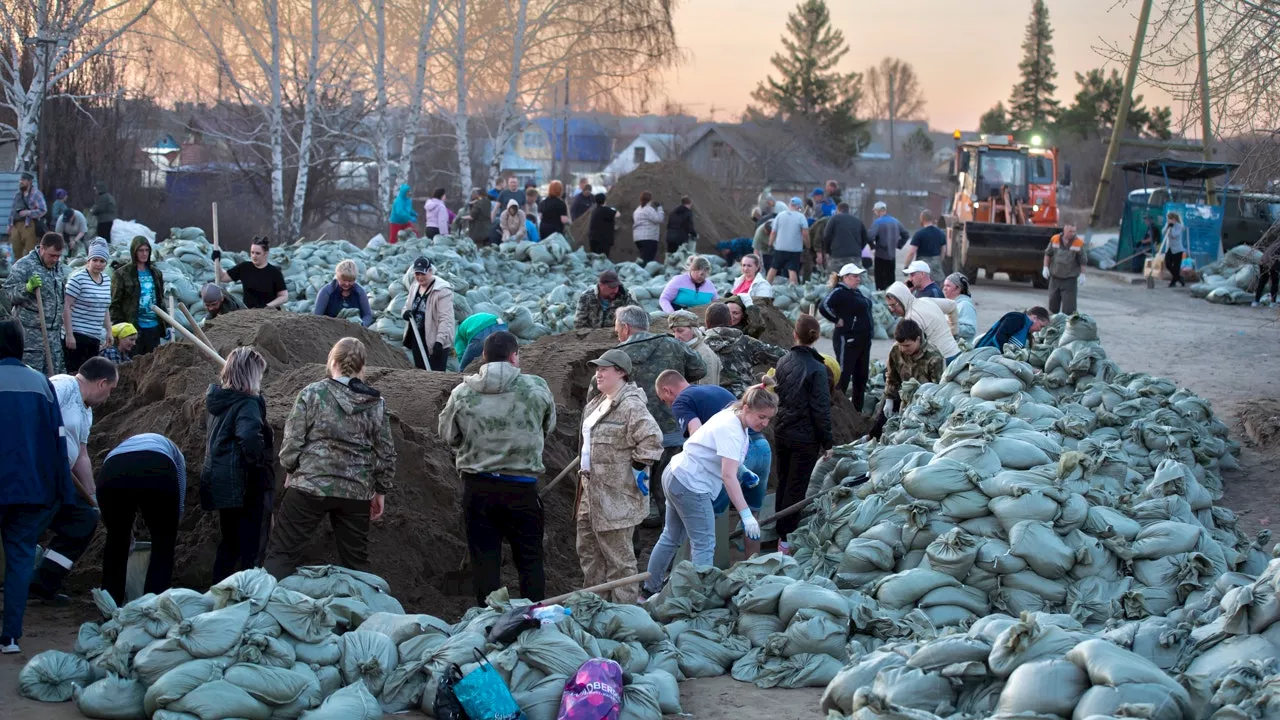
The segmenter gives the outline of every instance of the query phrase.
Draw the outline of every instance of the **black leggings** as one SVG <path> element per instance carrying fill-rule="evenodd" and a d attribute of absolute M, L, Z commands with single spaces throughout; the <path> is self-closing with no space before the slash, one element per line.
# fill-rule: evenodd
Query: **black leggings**
<path fill-rule="evenodd" d="M 1168 287 L 1172 288 L 1180 283 L 1184 286 L 1187 286 L 1181 275 L 1181 266 L 1184 253 L 1180 252 L 1176 253 L 1171 252 L 1167 252 L 1165 256 L 1165 261 L 1166 267 L 1171 275 L 1171 280 Z"/>
<path fill-rule="evenodd" d="M 106 530 L 106 540 L 103 557 L 102 587 L 119 604 L 124 604 L 127 568 L 136 515 L 141 514 L 150 534 L 151 546 L 150 562 L 146 576 L 144 592 L 158 594 L 168 589 L 172 579 L 180 506 L 177 470 L 172 460 L 161 452 L 139 451 L 115 455 L 106 460 L 98 477 L 98 499 L 102 522 Z"/>
<path fill-rule="evenodd" d="M 1260 272 L 1255 293 L 1255 302 L 1260 302 L 1264 293 L 1264 287 L 1269 281 L 1270 289 L 1273 303 L 1277 300 L 1277 290 L 1280 289 L 1280 258 L 1272 262 L 1269 266 L 1263 264 L 1260 268 Z"/>
<path fill-rule="evenodd" d="M 848 394 L 852 382 L 852 394 L 851 399 L 857 412 L 862 413 L 869 372 L 869 354 L 871 346 L 871 338 L 859 339 L 852 336 L 846 336 L 838 330 L 833 335 L 833 349 L 841 368 L 841 373 L 837 386 L 841 394 Z"/>
<path fill-rule="evenodd" d="M 251 569 L 259 565 L 259 557 L 265 548 L 269 525 L 273 493 L 246 488 L 243 507 L 219 509 L 220 538 L 213 567 L 213 584 L 217 584 L 237 570 Z"/>
<path fill-rule="evenodd" d="M 658 248 L 658 240 L 638 240 L 634 242 L 637 246 L 639 253 L 638 263 L 642 266 L 656 259 Z"/>
<path fill-rule="evenodd" d="M 98 355 L 101 343 L 98 338 L 85 335 L 77 332 L 72 334 L 77 345 L 75 349 L 66 349 L 64 355 L 67 374 L 75 374 L 83 363 L 88 359 Z"/>
<path fill-rule="evenodd" d="M 776 441 L 775 448 L 777 459 L 778 480 L 775 499 L 775 512 L 781 511 L 804 500 L 812 472 L 821 454 L 821 449 L 817 444 L 803 443 L 792 444 L 782 441 Z M 788 535 L 798 527 L 801 514 L 797 513 L 777 521 L 775 529 L 780 541 L 785 541 Z"/>

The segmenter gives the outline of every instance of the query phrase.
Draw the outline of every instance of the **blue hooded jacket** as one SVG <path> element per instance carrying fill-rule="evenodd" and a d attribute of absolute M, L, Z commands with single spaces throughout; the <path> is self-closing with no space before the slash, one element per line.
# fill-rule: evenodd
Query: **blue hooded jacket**
<path fill-rule="evenodd" d="M 391 224 L 401 224 L 416 223 L 418 219 L 417 213 L 412 209 L 412 201 L 409 195 L 411 189 L 408 184 L 402 184 L 399 189 L 398 195 L 394 201 L 389 220 Z"/>

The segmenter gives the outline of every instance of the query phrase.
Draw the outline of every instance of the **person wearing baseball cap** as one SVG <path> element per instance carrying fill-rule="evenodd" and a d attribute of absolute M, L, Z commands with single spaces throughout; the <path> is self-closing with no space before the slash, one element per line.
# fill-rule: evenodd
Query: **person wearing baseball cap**
<path fill-rule="evenodd" d="M 814 217 L 817 218 L 830 217 L 836 213 L 836 203 L 831 199 L 826 197 L 824 189 L 819 187 L 813 189 L 810 196 L 814 205 L 815 212 Z"/>
<path fill-rule="evenodd" d="M 817 307 L 821 315 L 835 324 L 832 339 L 833 350 L 841 371 L 836 386 L 841 394 L 848 396 L 852 382 L 852 399 L 855 409 L 862 412 L 869 372 L 869 359 L 874 327 L 872 316 L 872 303 L 870 297 L 859 290 L 865 270 L 860 264 L 851 262 L 840 268 L 833 288 Z"/>
<path fill-rule="evenodd" d="M 901 222 L 888 213 L 886 203 L 877 201 L 872 208 L 876 217 L 869 230 L 874 252 L 874 270 L 876 290 L 885 291 L 895 282 L 896 252 L 905 246 L 910 237 L 908 232 Z"/>
<path fill-rule="evenodd" d="M 599 275 L 595 286 L 585 291 L 579 296 L 574 319 L 574 329 L 585 329 L 613 328 L 616 312 L 618 308 L 636 304 L 632 296 L 623 285 L 617 273 L 612 270 L 606 270 Z"/>
<path fill-rule="evenodd" d="M 945 295 L 932 278 L 930 265 L 925 260 L 914 260 L 904 269 L 903 274 L 907 276 L 910 286 L 915 297 L 919 298 L 926 297 L 943 299 Z"/>
<path fill-rule="evenodd" d="M 445 279 L 436 277 L 432 260 L 425 256 L 419 256 L 411 265 L 414 281 L 402 310 L 402 318 L 412 325 L 405 328 L 403 343 L 411 352 L 416 368 L 437 371 L 445 371 L 449 351 L 453 345 L 456 328 L 454 312 L 452 287 Z M 418 332 L 414 333 L 414 326 L 418 327 Z"/>
<path fill-rule="evenodd" d="M 206 283 L 201 289 L 201 299 L 208 314 L 206 320 L 234 311 L 244 309 L 243 304 L 217 284 L 213 283 Z"/>
<path fill-rule="evenodd" d="M 576 543 L 585 585 L 592 586 L 634 575 L 638 571 L 632 533 L 649 514 L 650 469 L 663 455 L 663 432 L 647 408 L 647 394 L 632 379 L 633 363 L 631 355 L 615 347 L 589 363 L 594 367 L 595 383 L 599 391 L 587 404 L 581 429 L 579 494 L 576 515 Z M 602 594 L 603 598 L 619 604 L 634 604 L 639 598 L 639 586 L 632 584 Z"/>

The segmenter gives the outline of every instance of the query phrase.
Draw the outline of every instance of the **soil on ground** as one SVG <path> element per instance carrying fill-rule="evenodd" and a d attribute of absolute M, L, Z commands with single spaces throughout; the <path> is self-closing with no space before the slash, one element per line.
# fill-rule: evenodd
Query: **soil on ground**
<path fill-rule="evenodd" d="M 635 260 L 639 254 L 632 235 L 632 218 L 642 192 L 649 191 L 668 216 L 679 205 L 683 196 L 691 197 L 695 229 L 698 233 L 697 252 L 715 254 L 717 242 L 752 236 L 754 229 L 752 222 L 733 206 L 713 183 L 676 160 L 658 163 L 645 163 L 621 178 L 607 193 L 607 204 L 617 209 L 615 242 L 609 256 L 615 263 Z M 575 247 L 587 247 L 590 212 L 573 222 L 571 230 Z M 665 257 L 666 223 L 664 219 L 659 240 L 658 260 Z"/>

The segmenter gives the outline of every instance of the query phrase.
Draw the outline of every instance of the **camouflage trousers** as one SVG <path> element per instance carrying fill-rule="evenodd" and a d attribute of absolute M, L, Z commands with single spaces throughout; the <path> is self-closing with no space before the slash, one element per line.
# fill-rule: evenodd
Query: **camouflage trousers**
<path fill-rule="evenodd" d="M 35 311 L 20 309 L 15 312 L 24 330 L 24 344 L 23 363 L 41 373 L 48 374 L 58 374 L 64 372 L 63 340 L 62 336 L 61 313 L 55 318 L 51 318 L 46 314 L 47 329 L 52 360 L 52 372 L 46 367 L 43 336 L 42 337 L 38 315 Z"/>
<path fill-rule="evenodd" d="M 578 509 L 576 519 L 576 547 L 584 577 L 584 587 L 590 587 L 637 574 L 637 561 L 632 541 L 633 529 L 629 528 L 612 531 L 596 531 L 592 529 L 590 514 L 584 501 Z M 603 599 L 620 604 L 635 604 L 639 598 L 639 583 L 600 593 Z"/>

